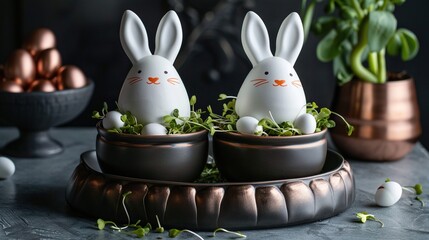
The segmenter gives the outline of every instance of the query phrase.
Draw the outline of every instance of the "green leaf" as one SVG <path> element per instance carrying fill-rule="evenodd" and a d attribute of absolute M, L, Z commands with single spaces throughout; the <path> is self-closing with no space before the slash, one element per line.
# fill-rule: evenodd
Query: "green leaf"
<path fill-rule="evenodd" d="M 350 28 L 347 24 L 343 24 L 339 27 L 339 31 L 332 29 L 319 43 L 317 47 L 317 56 L 319 60 L 327 62 L 332 60 L 341 53 L 341 46 L 345 43 L 347 38 L 352 34 L 353 30 L 354 29 Z"/>
<path fill-rule="evenodd" d="M 103 118 L 98 111 L 93 111 L 92 116 L 92 118 L 97 119 L 103 119 Z"/>
<path fill-rule="evenodd" d="M 401 36 L 400 38 L 401 33 L 398 33 L 399 29 L 390 39 L 387 45 L 387 53 L 392 56 L 398 56 L 401 51 L 401 47 L 402 45 L 401 40 Z"/>
<path fill-rule="evenodd" d="M 419 43 L 417 38 L 414 33 L 406 29 L 399 29 L 398 31 L 401 41 L 401 59 L 405 61 L 413 59 L 417 54 L 419 50 Z"/>
<path fill-rule="evenodd" d="M 325 13 L 330 14 L 334 12 L 335 10 L 335 0 L 329 0 L 329 2 L 325 7 Z"/>
<path fill-rule="evenodd" d="M 102 113 L 104 116 L 108 111 L 108 106 L 106 102 L 103 102 L 103 106 Z"/>
<path fill-rule="evenodd" d="M 134 234 L 138 237 L 141 238 L 148 234 L 151 231 L 147 228 L 138 227 L 138 228 L 131 232 Z"/>
<path fill-rule="evenodd" d="M 416 184 L 414 187 L 415 190 L 417 195 L 421 195 L 423 192 L 422 184 Z"/>
<path fill-rule="evenodd" d="M 317 50 L 316 51 L 318 59 L 323 62 L 328 62 L 335 58 L 340 52 L 339 48 L 336 44 L 337 31 L 334 29 L 332 29 L 319 43 L 317 46 Z"/>
<path fill-rule="evenodd" d="M 405 0 L 390 0 L 391 2 L 397 5 L 401 5 L 407 1 Z"/>
<path fill-rule="evenodd" d="M 179 110 L 178 109 L 174 109 L 172 115 L 177 118 L 178 116 L 179 118 Z"/>
<path fill-rule="evenodd" d="M 169 232 L 169 236 L 170 238 L 174 238 L 180 234 L 181 232 L 180 230 L 176 229 L 172 228 L 174 229 L 170 229 Z"/>
<path fill-rule="evenodd" d="M 369 13 L 368 24 L 368 46 L 370 52 L 378 52 L 385 48 L 387 44 L 391 38 L 394 34 L 396 29 L 397 23 L 396 19 L 392 13 L 384 11 L 374 11 Z"/>
<path fill-rule="evenodd" d="M 342 6 L 341 7 L 341 14 L 344 18 L 349 19 L 353 19 L 357 18 L 357 14 L 356 10 L 352 7 L 350 6 L 344 5 Z"/>
<path fill-rule="evenodd" d="M 127 120 L 128 118 L 126 114 L 123 114 L 120 119 L 121 119 L 122 122 L 126 123 L 129 121 Z"/>
<path fill-rule="evenodd" d="M 193 95 L 190 100 L 190 105 L 193 106 L 195 105 L 197 100 L 195 95 Z"/>
<path fill-rule="evenodd" d="M 219 96 L 218 100 L 223 100 L 227 98 L 227 95 L 225 94 L 219 94 Z"/>
<path fill-rule="evenodd" d="M 333 68 L 334 74 L 337 79 L 338 80 L 340 85 L 342 85 L 350 81 L 353 77 L 354 76 L 349 66 L 346 62 L 343 55 L 341 54 L 334 58 L 333 63 Z"/>
<path fill-rule="evenodd" d="M 98 219 L 97 222 L 98 228 L 99 230 L 103 230 L 105 227 L 105 221 L 102 219 Z"/>
<path fill-rule="evenodd" d="M 333 16 L 322 16 L 314 23 L 312 27 L 312 31 L 317 35 L 325 35 L 335 26 L 336 20 Z"/>

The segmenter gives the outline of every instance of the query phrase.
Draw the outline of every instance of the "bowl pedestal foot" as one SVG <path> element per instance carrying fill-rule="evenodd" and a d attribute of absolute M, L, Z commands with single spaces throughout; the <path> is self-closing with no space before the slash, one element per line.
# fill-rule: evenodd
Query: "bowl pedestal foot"
<path fill-rule="evenodd" d="M 10 156 L 15 157 L 29 158 L 46 157 L 57 154 L 63 151 L 63 148 L 61 143 L 54 139 L 49 135 L 49 130 L 33 131 L 19 129 L 20 136 L 16 139 L 6 145 L 2 150 L 3 153 Z"/>

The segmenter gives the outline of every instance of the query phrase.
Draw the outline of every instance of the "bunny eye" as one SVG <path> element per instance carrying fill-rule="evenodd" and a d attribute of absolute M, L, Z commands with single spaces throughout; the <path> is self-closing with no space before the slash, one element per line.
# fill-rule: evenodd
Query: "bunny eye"
<path fill-rule="evenodd" d="M 268 75 L 270 73 L 267 71 L 263 74 Z"/>
<path fill-rule="evenodd" d="M 138 70 L 139 75 L 142 71 L 140 70 Z"/>
<path fill-rule="evenodd" d="M 293 77 L 293 74 L 292 73 L 288 74 L 292 77 Z"/>
<path fill-rule="evenodd" d="M 168 74 L 168 71 L 164 71 L 165 74 Z"/>

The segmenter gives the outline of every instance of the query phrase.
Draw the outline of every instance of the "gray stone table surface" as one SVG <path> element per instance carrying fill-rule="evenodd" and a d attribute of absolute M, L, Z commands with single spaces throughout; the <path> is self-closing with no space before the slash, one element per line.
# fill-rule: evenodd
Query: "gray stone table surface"
<path fill-rule="evenodd" d="M 80 160 L 80 154 L 85 151 L 95 149 L 95 142 L 96 132 L 95 128 L 56 128 L 51 131 L 51 135 L 65 145 L 64 153 L 51 157 L 40 159 L 24 159 L 12 158 L 16 166 L 16 171 L 13 176 L 5 180 L 0 180 L 0 239 L 134 239 L 127 235 L 109 230 L 98 231 L 95 225 L 96 219 L 89 218 L 72 210 L 67 204 L 65 198 L 65 189 L 70 176 Z M 388 177 L 404 185 L 423 184 L 424 190 L 422 197 L 429 205 L 429 153 L 418 143 L 413 151 L 402 160 L 389 163 L 372 163 L 349 160 L 355 175 L 356 185 L 356 199 L 351 208 L 340 214 L 331 218 L 313 223 L 283 228 L 260 230 L 244 231 L 248 239 L 429 239 L 429 206 L 424 207 L 414 199 L 413 195 L 405 192 L 399 202 L 390 208 L 381 208 L 374 205 L 374 193 L 378 186 Z M 382 228 L 375 222 L 369 222 L 362 224 L 356 222 L 355 212 L 368 211 L 384 221 L 386 227 Z M 18 131 L 13 128 L 0 128 L 0 147 L 18 136 Z M 152 233 L 144 239 L 169 239 L 166 233 L 162 234 Z M 196 239 L 186 233 L 176 239 Z M 211 239 L 208 232 L 199 233 L 206 239 Z M 219 234 L 216 239 L 229 239 L 227 235 Z"/>

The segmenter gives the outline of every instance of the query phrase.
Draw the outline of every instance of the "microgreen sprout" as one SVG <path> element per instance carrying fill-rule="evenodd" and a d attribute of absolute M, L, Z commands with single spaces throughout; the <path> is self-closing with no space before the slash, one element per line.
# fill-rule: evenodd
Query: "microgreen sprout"
<path fill-rule="evenodd" d="M 402 187 L 403 189 L 412 193 L 415 193 L 417 195 L 421 195 L 423 192 L 422 184 L 417 184 L 413 186 L 404 186 Z"/>
<path fill-rule="evenodd" d="M 214 162 L 212 163 L 207 163 L 204 168 L 200 175 L 200 177 L 196 180 L 194 181 L 197 183 L 216 183 L 225 182 L 225 181 L 221 176 L 219 171 Z"/>
<path fill-rule="evenodd" d="M 379 219 L 377 218 L 372 214 L 366 213 L 368 212 L 362 211 L 364 212 L 360 212 L 356 213 L 356 217 L 360 220 L 361 223 L 365 223 L 368 220 L 370 220 L 378 222 L 381 224 L 381 227 L 384 227 L 384 223 Z"/>
<path fill-rule="evenodd" d="M 203 240 L 205 239 L 198 234 L 190 230 L 186 229 L 181 230 L 175 229 L 170 229 L 169 232 L 169 236 L 170 238 L 174 238 L 181 234 L 181 233 L 185 232 L 189 233 L 193 235 L 197 238 L 201 240 Z"/>
<path fill-rule="evenodd" d="M 195 110 L 195 105 L 197 101 L 196 96 L 192 96 L 190 100 L 191 110 L 189 117 L 184 117 L 180 116 L 178 108 L 176 109 L 169 115 L 163 116 L 163 121 L 166 126 L 168 134 L 178 134 L 191 133 L 199 131 L 205 129 L 210 131 L 211 130 L 207 121 L 202 118 L 202 116 L 205 112 L 200 109 Z"/>
<path fill-rule="evenodd" d="M 415 200 L 419 201 L 424 208 L 425 204 L 423 200 L 419 195 L 421 195 L 423 193 L 423 189 L 422 184 L 416 184 L 413 186 L 403 186 L 402 189 L 406 191 L 410 192 L 414 194 L 416 194 Z"/>
<path fill-rule="evenodd" d="M 97 220 L 97 225 L 99 230 L 103 230 L 104 229 L 106 225 L 111 225 L 110 228 L 119 232 L 121 232 L 125 234 L 135 236 L 141 238 L 145 236 L 150 232 L 152 228 L 150 224 L 146 224 L 146 226 L 142 227 L 143 226 L 139 225 L 141 221 L 139 219 L 136 223 L 132 224 L 130 222 L 130 218 L 125 203 L 126 198 L 133 192 L 129 191 L 123 194 L 122 195 L 122 205 L 124 209 L 126 216 L 127 216 L 128 224 L 122 227 L 119 227 L 115 222 L 111 221 L 106 221 L 102 219 L 101 218 Z M 133 230 L 126 230 L 129 228 L 133 228 Z"/>
<path fill-rule="evenodd" d="M 229 96 L 225 94 L 219 94 L 219 96 L 218 100 L 232 99 L 236 99 L 236 97 L 234 96 Z"/>
<path fill-rule="evenodd" d="M 108 106 L 106 102 L 103 102 L 103 107 L 101 111 L 101 113 L 97 111 L 93 111 L 92 114 L 92 118 L 101 120 L 102 119 L 106 116 L 106 114 L 108 111 Z"/>
<path fill-rule="evenodd" d="M 164 229 L 161 225 L 159 220 L 158 215 L 155 215 L 158 226 L 155 230 L 155 232 L 159 233 L 163 233 L 164 231 Z"/>
<path fill-rule="evenodd" d="M 229 231 L 229 230 L 222 228 L 216 228 L 218 229 L 214 230 L 212 237 L 215 237 L 217 232 L 223 232 L 227 233 L 232 234 L 240 238 L 244 238 L 248 237 L 240 232 Z"/>

